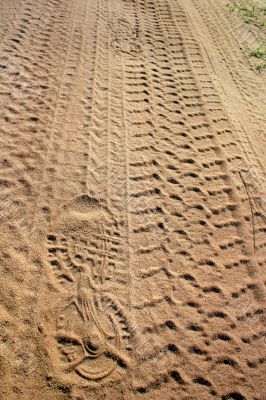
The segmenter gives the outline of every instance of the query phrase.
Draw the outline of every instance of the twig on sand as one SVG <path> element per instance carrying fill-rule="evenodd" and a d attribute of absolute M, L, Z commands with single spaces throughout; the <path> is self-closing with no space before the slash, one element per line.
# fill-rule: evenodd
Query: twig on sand
<path fill-rule="evenodd" d="M 253 233 L 253 240 L 254 254 L 256 251 L 256 239 L 255 220 L 255 215 L 256 213 L 262 218 L 265 223 L 266 221 L 266 219 L 262 213 L 260 209 L 260 207 L 257 201 L 254 197 L 250 189 L 243 176 L 241 171 L 239 171 L 239 174 L 242 182 L 245 188 L 248 198 L 250 208 L 251 212 L 252 223 Z"/>

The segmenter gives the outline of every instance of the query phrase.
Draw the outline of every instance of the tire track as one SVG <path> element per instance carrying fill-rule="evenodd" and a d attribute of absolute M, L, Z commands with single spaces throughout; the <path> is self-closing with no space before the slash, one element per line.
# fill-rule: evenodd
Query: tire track
<path fill-rule="evenodd" d="M 130 231 L 131 241 L 134 245 L 131 256 L 131 263 L 136 279 L 133 291 L 136 304 L 137 325 L 142 326 L 142 321 L 148 321 L 158 331 L 158 319 L 161 314 L 179 332 L 188 319 L 192 307 L 201 315 L 206 314 L 204 326 L 208 329 L 224 329 L 232 323 L 226 303 L 230 304 L 230 294 L 225 292 L 223 270 L 226 260 L 236 259 L 236 265 L 248 265 L 250 261 L 249 239 L 239 212 L 239 191 L 229 172 L 230 161 L 239 155 L 239 151 L 232 137 L 232 129 L 215 90 L 206 72 L 195 40 L 188 26 L 187 18 L 179 4 L 172 4 L 175 14 L 167 2 L 143 2 L 125 6 L 124 17 L 137 16 L 136 24 L 142 34 L 143 52 L 137 59 L 129 56 L 125 66 L 127 115 L 130 122 L 131 148 L 129 164 L 130 194 Z M 224 390 L 215 386 L 216 378 L 214 373 L 211 384 L 204 376 L 199 377 L 193 367 L 199 357 L 187 352 L 187 363 L 177 371 L 171 359 L 171 350 L 164 355 L 140 366 L 135 376 L 136 393 L 151 396 L 150 390 L 159 385 L 153 382 L 151 370 L 167 370 L 167 376 L 179 377 L 178 393 L 198 393 L 204 397 Z M 158 258 L 163 266 L 145 282 L 145 295 L 143 289 L 142 277 L 138 275 L 142 265 L 148 271 Z M 219 311 L 211 311 L 207 303 L 217 292 L 225 297 L 217 302 Z M 156 339 L 148 338 L 146 347 L 150 349 L 144 358 L 148 358 L 149 351 L 161 344 L 163 333 Z M 158 379 L 162 386 L 156 395 L 169 391 L 173 381 L 162 377 Z M 187 304 L 181 312 L 177 304 L 188 296 Z M 229 247 L 222 242 L 225 237 L 236 238 Z M 168 343 L 175 355 L 179 346 L 174 342 L 172 348 L 170 337 Z M 243 282 L 242 274 L 248 275 L 240 266 L 238 278 L 239 282 Z M 215 204 L 226 203 L 224 210 L 217 212 Z M 160 313 L 159 306 L 164 300 L 167 304 Z M 241 376 L 246 376 L 246 367 L 242 368 Z M 188 332 L 184 327 L 184 338 L 188 339 Z M 212 349 L 212 343 L 206 340 L 207 345 Z M 228 285 L 231 278 L 228 274 L 226 279 Z M 240 325 L 235 330 L 241 335 Z M 138 104 L 142 112 L 141 117 L 138 111 Z M 166 326 L 165 337 L 170 329 Z M 179 29 L 174 25 L 177 20 Z M 248 385 L 253 386 L 250 379 Z M 212 216 L 209 210 L 213 208 Z M 204 259 L 199 256 L 205 254 Z"/>
<path fill-rule="evenodd" d="M 0 146 L 11 154 L 2 164 L 1 186 L 6 193 L 19 193 L 22 184 L 24 191 L 17 199 L 30 206 L 22 211 L 30 218 L 33 213 L 36 228 L 31 237 L 30 249 L 14 241 L 14 258 L 5 250 L 4 282 L 10 282 L 3 303 L 4 315 L 12 315 L 14 322 L 5 323 L 1 343 L 15 331 L 20 319 L 27 328 L 16 337 L 37 356 L 36 368 L 31 375 L 37 383 L 31 392 L 32 379 L 21 378 L 21 370 L 11 376 L 18 379 L 14 393 L 36 394 L 36 387 L 48 398 L 99 399 L 168 399 L 259 398 L 261 372 L 264 361 L 259 355 L 265 347 L 263 312 L 262 269 L 264 264 L 265 230 L 263 223 L 256 228 L 260 253 L 254 257 L 247 195 L 236 179 L 234 164 L 243 158 L 236 133 L 215 86 L 209 65 L 201 49 L 186 7 L 194 2 L 166 0 L 65 0 L 41 0 L 37 6 L 27 0 L 18 27 L 20 36 L 10 28 L 3 42 L 5 62 L 17 58 L 25 62 L 27 72 L 17 81 L 0 82 L 0 96 L 5 100 L 17 85 L 34 77 L 43 91 L 35 93 L 36 87 L 25 87 L 26 100 L 13 98 L 1 116 L 4 126 L 4 135 Z M 247 154 L 248 139 L 242 148 L 251 159 L 257 155 Z M 3 389 L 4 396 L 12 398 L 13 385 L 8 393 Z M 8 178 L 8 173 L 15 170 L 15 181 Z M 21 303 L 22 315 L 17 312 L 16 301 Z M 15 285 L 23 288 L 22 294 L 17 292 Z M 212 1 L 211 10 L 217 10 Z M 254 129 L 259 129 L 258 119 Z"/>
<path fill-rule="evenodd" d="M 246 60 L 238 50 L 237 56 L 232 49 L 241 48 L 232 27 L 228 25 L 228 21 L 223 17 L 226 12 L 225 5 L 213 3 L 212 7 L 208 7 L 208 13 L 205 12 L 206 6 L 193 2 L 192 8 L 198 11 L 201 17 L 204 21 L 204 26 L 207 27 L 211 40 L 207 43 L 214 43 L 213 54 L 217 53 L 217 57 L 212 58 L 210 67 L 214 72 L 221 68 L 224 62 L 230 75 L 223 69 L 221 73 L 227 75 L 228 81 L 230 81 L 231 88 L 225 83 L 219 81 L 218 85 L 222 86 L 222 97 L 224 97 L 224 104 L 230 103 L 229 112 L 233 112 L 233 117 L 236 123 L 238 135 L 238 142 L 242 149 L 250 166 L 254 167 L 254 173 L 259 182 L 264 179 L 264 169 L 263 164 L 260 160 L 262 155 L 260 152 L 261 147 L 255 143 L 263 143 L 263 110 L 260 108 L 263 103 L 263 95 L 260 90 L 260 78 L 254 74 L 252 82 L 250 78 L 250 71 L 244 71 L 238 60 L 242 58 L 244 64 Z M 234 98 L 237 99 L 238 108 L 236 110 Z M 256 136 L 256 139 L 250 139 L 251 133 Z M 216 60 L 222 60 L 219 66 Z M 257 110 L 255 116 L 253 110 Z M 195 18 L 193 14 L 190 17 Z M 253 154 L 249 152 L 252 149 Z M 203 6 L 204 8 L 204 17 L 203 14 Z"/>
<path fill-rule="evenodd" d="M 126 235 L 126 212 L 123 204 L 126 166 L 124 131 L 120 129 L 124 122 L 123 111 L 121 65 L 119 58 L 112 60 L 113 56 L 110 47 L 110 33 L 107 25 L 113 8 L 111 4 L 101 0 L 94 3 L 95 11 L 97 4 L 97 22 L 83 33 L 82 38 L 87 37 L 90 28 L 97 34 L 91 44 L 95 57 L 92 64 L 84 65 L 83 55 L 80 70 L 84 70 L 84 75 L 78 70 L 72 79 L 77 87 L 76 96 L 74 89 L 70 94 L 69 107 L 65 114 L 74 127 L 63 140 L 63 136 L 55 135 L 57 149 L 53 145 L 49 166 L 53 166 L 54 149 L 55 150 L 63 180 L 71 171 L 76 172 L 78 167 L 75 163 L 62 163 L 60 159 L 60 143 L 75 141 L 78 149 L 83 142 L 86 147 L 87 158 L 84 164 L 83 187 L 78 188 L 78 179 L 72 178 L 65 184 L 66 196 L 50 196 L 51 204 L 63 205 L 55 209 L 47 236 L 48 252 L 48 273 L 57 295 L 52 297 L 51 302 L 60 315 L 50 319 L 51 333 L 46 344 L 51 350 L 51 356 L 55 373 L 53 379 L 72 386 L 77 392 L 90 393 L 91 387 L 95 390 L 99 386 L 107 393 L 110 378 L 118 380 L 125 370 L 130 369 L 132 348 L 132 330 L 127 315 L 129 291 L 128 286 L 128 255 Z M 85 83 L 80 77 L 86 78 L 86 69 L 93 71 L 80 113 L 71 114 L 72 98 L 76 99 Z M 81 357 L 79 345 L 83 344 L 89 353 L 93 351 L 90 337 L 96 337 L 101 341 L 93 363 L 87 356 Z M 86 323 L 79 339 L 75 341 L 73 332 L 78 328 L 77 310 Z M 113 174 L 117 164 L 122 186 L 122 194 L 116 189 L 117 176 Z M 58 180 L 54 180 L 54 186 L 58 191 L 60 187 Z M 87 17 L 81 7 L 79 11 L 86 21 Z M 60 127 L 68 121 L 59 119 Z M 75 159 L 81 160 L 80 154 L 75 152 Z M 66 363 L 66 371 L 62 366 L 62 361 Z M 94 323 L 93 333 L 89 326 Z M 84 54 L 92 52 L 85 48 Z M 71 191 L 71 182 L 76 190 Z M 101 384 L 102 379 L 106 383 L 106 387 Z M 77 22 L 81 20 L 77 14 Z M 46 294 L 42 292 L 41 299 Z M 71 297 L 77 300 L 70 301 Z M 83 309 L 85 302 L 87 306 Z"/>
<path fill-rule="evenodd" d="M 13 1 L 9 2 L 4 2 L 1 9 L 1 14 L 0 19 L 1 17 L 0 40 L 0 48 L 2 47 L 4 39 L 8 34 L 10 31 L 10 29 L 16 25 L 21 17 L 21 15 L 23 7 L 23 3 L 20 1 L 18 2 Z"/>
<path fill-rule="evenodd" d="M 61 77 L 57 94 L 55 111 L 49 129 L 49 139 L 44 162 L 43 174 L 39 191 L 35 204 L 41 204 L 42 213 L 49 215 L 44 218 L 49 219 L 50 209 L 50 204 L 56 196 L 54 192 L 54 186 L 56 180 L 60 190 L 62 186 L 62 177 L 57 177 L 57 167 L 61 162 L 64 163 L 64 142 L 68 143 L 67 138 L 68 133 L 67 128 L 67 113 L 71 111 L 73 90 L 70 78 L 76 73 L 79 66 L 79 61 L 81 41 L 81 37 L 79 33 L 79 20 L 84 12 L 85 4 L 81 1 L 73 2 L 72 16 L 66 54 L 62 64 Z M 36 214 L 34 226 L 38 226 L 38 218 L 43 217 Z M 61 155 L 61 161 L 58 160 Z"/>

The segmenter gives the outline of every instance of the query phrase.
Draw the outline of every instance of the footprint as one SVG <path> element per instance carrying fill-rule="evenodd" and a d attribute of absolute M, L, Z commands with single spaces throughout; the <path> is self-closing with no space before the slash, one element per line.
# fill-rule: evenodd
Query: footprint
<path fill-rule="evenodd" d="M 60 363 L 62 372 L 90 381 L 98 381 L 108 377 L 118 369 L 128 369 L 130 365 L 130 358 L 129 354 L 131 331 L 124 311 L 115 297 L 110 292 L 110 279 L 117 279 L 120 273 L 115 270 L 118 250 L 122 242 L 114 220 L 107 208 L 96 199 L 87 195 L 82 195 L 75 198 L 63 206 L 52 224 L 50 232 L 47 236 L 48 258 L 50 268 L 56 281 L 66 294 L 65 299 L 58 311 L 57 326 L 55 330 L 54 341 L 57 352 L 56 363 Z"/>

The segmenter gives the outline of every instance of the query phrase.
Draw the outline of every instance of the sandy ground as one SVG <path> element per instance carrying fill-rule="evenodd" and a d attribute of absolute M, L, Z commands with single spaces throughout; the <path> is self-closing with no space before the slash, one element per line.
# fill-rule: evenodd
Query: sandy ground
<path fill-rule="evenodd" d="M 265 126 L 266 114 L 265 73 L 257 74 L 247 53 L 250 43 L 259 45 L 266 34 L 242 23 L 237 15 L 228 13 L 225 0 L 0 0 L 0 217 L 1 227 L 0 250 L 0 400 L 103 400 L 180 400 L 265 400 L 265 300 L 264 289 L 266 258 Z"/>

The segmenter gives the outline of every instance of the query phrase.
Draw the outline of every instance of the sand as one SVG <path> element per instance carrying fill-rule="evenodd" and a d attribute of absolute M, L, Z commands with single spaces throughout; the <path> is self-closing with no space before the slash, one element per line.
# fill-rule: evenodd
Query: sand
<path fill-rule="evenodd" d="M 265 295 L 266 237 L 265 170 L 266 72 L 257 73 L 246 51 L 265 39 L 265 32 L 242 22 L 236 13 L 229 13 L 225 0 L 0 0 L 0 222 L 0 400 L 41 400 L 123 400 L 188 400 L 265 400 Z"/>

